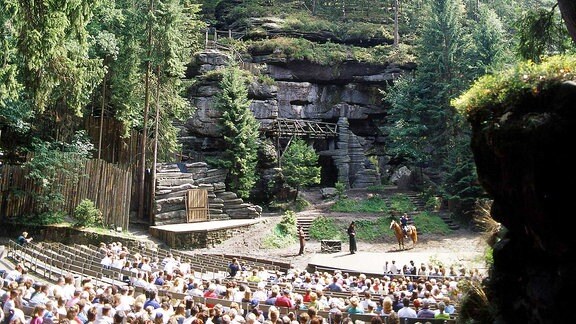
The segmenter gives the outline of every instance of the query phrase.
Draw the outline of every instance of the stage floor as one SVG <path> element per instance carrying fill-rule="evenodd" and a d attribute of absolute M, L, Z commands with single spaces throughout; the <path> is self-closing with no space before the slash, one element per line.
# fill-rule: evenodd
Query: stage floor
<path fill-rule="evenodd" d="M 408 265 L 410 261 L 414 261 L 414 263 L 417 267 L 424 262 L 428 267 L 429 261 L 440 260 L 445 264 L 474 264 L 478 267 L 482 267 L 481 259 L 483 253 L 440 253 L 420 252 L 413 252 L 407 250 L 403 251 L 364 252 L 360 251 L 354 254 L 344 251 L 332 253 L 323 253 L 317 252 L 312 255 L 308 264 L 308 271 L 323 271 L 327 269 L 341 269 L 345 272 L 383 275 L 386 261 L 391 265 L 393 259 L 398 268 L 402 268 L 403 265 Z M 342 247 L 347 249 L 347 246 Z"/>
<path fill-rule="evenodd" d="M 186 223 L 173 224 L 156 226 L 150 226 L 150 228 L 158 230 L 178 233 L 210 231 L 229 228 L 239 227 L 256 224 L 260 221 L 257 219 L 238 219 L 234 220 L 227 220 L 209 221 Z"/>

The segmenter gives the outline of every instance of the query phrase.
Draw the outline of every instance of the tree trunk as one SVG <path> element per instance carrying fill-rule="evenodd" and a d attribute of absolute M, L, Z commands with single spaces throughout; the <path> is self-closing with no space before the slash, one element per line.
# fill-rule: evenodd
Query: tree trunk
<path fill-rule="evenodd" d="M 399 21 L 398 23 L 399 15 L 399 0 L 395 0 L 394 5 L 394 47 L 398 47 L 399 43 Z"/>
<path fill-rule="evenodd" d="M 103 79 L 102 84 L 102 91 L 101 110 L 99 131 L 98 152 L 97 158 L 101 160 L 102 144 L 103 131 L 104 123 L 104 115 L 106 103 L 106 98 L 105 100 L 106 92 L 106 87 L 107 77 L 108 73 L 106 72 Z"/>
<path fill-rule="evenodd" d="M 160 67 L 158 64 L 156 73 L 157 77 L 156 97 L 155 108 L 155 120 L 154 139 L 153 160 L 153 164 L 151 172 L 151 188 L 150 211 L 150 224 L 154 224 L 154 208 L 151 208 L 154 206 L 155 202 L 156 178 L 156 169 L 158 150 L 159 123 L 160 113 L 160 106 L 159 102 L 160 98 Z"/>
<path fill-rule="evenodd" d="M 144 108 L 143 125 L 141 147 L 139 180 L 138 217 L 141 219 L 145 219 L 144 211 L 145 203 L 145 183 L 146 161 L 146 154 L 147 138 L 148 134 L 147 130 L 148 124 L 148 119 L 150 100 L 150 82 L 151 66 L 152 44 L 152 22 L 148 22 L 148 37 L 147 44 L 148 48 L 146 68 L 145 87 L 145 99 Z M 153 12 L 153 0 L 150 0 L 149 5 L 149 13 Z"/>
<path fill-rule="evenodd" d="M 568 31 L 574 42 L 576 42 L 576 2 L 572 0 L 558 0 L 558 4 L 563 18 Z"/>

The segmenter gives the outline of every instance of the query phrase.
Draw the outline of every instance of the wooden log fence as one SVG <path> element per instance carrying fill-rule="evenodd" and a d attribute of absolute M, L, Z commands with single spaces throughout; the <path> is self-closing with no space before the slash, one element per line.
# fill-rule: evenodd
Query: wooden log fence
<path fill-rule="evenodd" d="M 87 161 L 81 169 L 82 174 L 76 182 L 66 180 L 64 176 L 58 178 L 62 185 L 60 191 L 64 199 L 63 203 L 53 202 L 53 207 L 72 215 L 80 202 L 85 199 L 93 201 L 96 207 L 102 212 L 104 225 L 109 226 L 120 227 L 124 230 L 128 230 L 131 194 L 132 175 L 130 170 L 125 170 L 104 161 L 94 159 Z M 2 217 L 15 218 L 27 215 L 32 215 L 38 212 L 38 205 L 33 198 L 35 194 L 40 194 L 42 189 L 33 181 L 26 178 L 27 170 L 21 166 L 3 165 L 0 171 L 0 198 L 4 205 Z"/>

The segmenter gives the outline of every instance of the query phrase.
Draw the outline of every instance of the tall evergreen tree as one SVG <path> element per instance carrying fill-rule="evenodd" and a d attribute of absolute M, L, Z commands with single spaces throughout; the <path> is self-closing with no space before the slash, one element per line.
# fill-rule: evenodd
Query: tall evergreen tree
<path fill-rule="evenodd" d="M 0 89 L 0 101 L 11 118 L 20 116 L 35 117 L 34 127 L 36 136 L 46 139 L 69 140 L 74 136 L 75 116 L 81 115 L 83 107 L 89 102 L 92 91 L 103 75 L 100 60 L 88 57 L 89 42 L 86 26 L 92 17 L 92 8 L 97 5 L 97 1 L 86 0 L 73 2 L 38 2 L 22 0 L 20 1 L 0 1 L 0 17 L 3 26 L 2 39 L 3 52 L 0 73 L 3 85 Z"/>
<path fill-rule="evenodd" d="M 450 102 L 470 81 L 474 74 L 469 68 L 470 56 L 472 49 L 470 40 L 464 33 L 464 8 L 461 0 L 435 0 L 428 3 L 422 31 L 422 36 L 418 45 L 418 68 L 414 78 L 405 78 L 400 81 L 387 93 L 386 98 L 391 104 L 385 129 L 391 141 L 388 150 L 395 163 L 420 167 L 433 172 L 427 172 L 431 177 L 432 185 L 439 191 L 443 190 L 451 197 L 456 197 L 461 188 L 454 189 L 449 192 L 441 186 L 447 178 L 452 182 L 447 186 L 455 186 L 463 179 L 469 179 L 476 174 L 470 168 L 471 152 L 462 148 L 460 144 L 469 140 L 465 127 Z"/>
<path fill-rule="evenodd" d="M 470 57 L 470 62 L 474 69 L 472 77 L 474 79 L 489 72 L 492 70 L 512 61 L 514 56 L 510 50 L 511 42 L 506 39 L 504 28 L 500 19 L 497 15 L 494 10 L 490 9 L 487 5 L 481 4 L 478 13 L 478 22 L 473 26 L 471 39 L 474 45 Z"/>
<path fill-rule="evenodd" d="M 295 196 L 295 201 L 301 187 L 320 183 L 320 173 L 321 169 L 318 165 L 318 161 L 319 157 L 315 150 L 302 139 L 296 138 L 289 145 L 282 157 L 282 172 L 285 178 L 287 184 L 294 188 L 296 188 L 297 192 Z"/>
<path fill-rule="evenodd" d="M 392 106 L 389 112 L 386 130 L 392 140 L 389 150 L 398 161 L 406 161 L 419 164 L 431 164 L 437 167 L 441 165 L 450 137 L 455 132 L 452 128 L 455 112 L 450 106 L 449 101 L 467 84 L 466 80 L 469 74 L 465 60 L 464 54 L 468 52 L 468 41 L 462 33 L 462 25 L 463 7 L 460 0 L 434 0 L 429 3 L 422 34 L 418 49 L 419 59 L 416 78 L 404 80 L 397 89 L 393 90 L 386 97 Z"/>
<path fill-rule="evenodd" d="M 248 91 L 246 81 L 238 67 L 233 66 L 225 69 L 220 85 L 221 91 L 216 95 L 215 106 L 223 113 L 220 122 L 221 130 L 226 146 L 222 164 L 229 170 L 227 182 L 228 189 L 235 192 L 242 198 L 247 198 L 257 179 L 256 171 L 259 130 L 259 124 L 249 108 L 250 102 L 247 97 Z"/>

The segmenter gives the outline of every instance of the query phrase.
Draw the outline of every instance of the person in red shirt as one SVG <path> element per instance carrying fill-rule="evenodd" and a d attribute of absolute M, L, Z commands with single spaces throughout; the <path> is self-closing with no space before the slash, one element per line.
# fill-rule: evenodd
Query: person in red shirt
<path fill-rule="evenodd" d="M 279 307 L 286 307 L 292 309 L 294 308 L 294 303 L 290 297 L 290 291 L 286 289 L 284 291 L 283 289 L 283 294 L 276 299 L 274 306 Z"/>
<path fill-rule="evenodd" d="M 206 298 L 219 298 L 218 294 L 215 292 L 216 288 L 217 287 L 213 284 L 210 284 L 207 290 L 204 294 L 203 296 Z M 212 308 L 216 305 L 210 303 L 206 303 L 206 305 L 208 308 Z"/>

